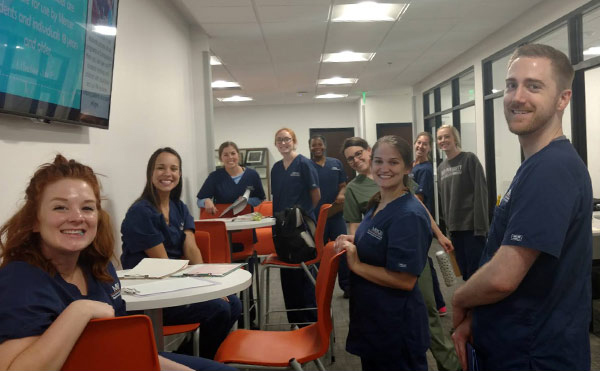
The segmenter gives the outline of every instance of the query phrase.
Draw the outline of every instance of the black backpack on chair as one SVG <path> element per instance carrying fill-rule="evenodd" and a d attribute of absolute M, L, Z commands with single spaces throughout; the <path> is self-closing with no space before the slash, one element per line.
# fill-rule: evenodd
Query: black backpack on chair
<path fill-rule="evenodd" d="M 273 230 L 273 241 L 278 258 L 282 261 L 296 264 L 316 258 L 316 251 L 314 237 L 316 226 L 315 221 L 303 210 L 297 206 L 274 213 L 276 220 Z"/>

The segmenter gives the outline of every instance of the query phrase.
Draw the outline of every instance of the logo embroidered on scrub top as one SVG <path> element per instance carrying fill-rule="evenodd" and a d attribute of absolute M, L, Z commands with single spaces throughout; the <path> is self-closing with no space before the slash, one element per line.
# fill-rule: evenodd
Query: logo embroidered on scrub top
<path fill-rule="evenodd" d="M 380 230 L 374 227 L 370 228 L 367 233 L 368 234 L 377 239 L 380 240 L 383 238 L 383 231 Z"/>
<path fill-rule="evenodd" d="M 510 240 L 511 239 L 512 241 L 521 242 L 523 240 L 523 236 L 519 234 L 511 234 Z"/>
<path fill-rule="evenodd" d="M 332 166 L 331 170 L 335 171 L 339 171 L 340 169 L 335 166 Z"/>
<path fill-rule="evenodd" d="M 121 283 L 117 282 L 112 286 L 113 293 L 111 295 L 112 299 L 114 300 L 118 298 L 121 294 L 120 284 Z"/>
<path fill-rule="evenodd" d="M 183 220 L 180 224 L 179 228 L 182 232 L 184 229 L 184 224 Z"/>
<path fill-rule="evenodd" d="M 295 177 L 300 177 L 300 173 L 296 171 L 293 172 L 289 175 Z"/>
<path fill-rule="evenodd" d="M 502 199 L 501 202 L 501 203 L 505 203 L 509 201 L 511 196 L 512 189 L 509 189 Z"/>

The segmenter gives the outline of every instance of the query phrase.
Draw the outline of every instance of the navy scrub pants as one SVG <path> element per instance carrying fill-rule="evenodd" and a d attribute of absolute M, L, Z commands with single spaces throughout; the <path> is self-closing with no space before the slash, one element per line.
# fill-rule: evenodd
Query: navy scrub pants
<path fill-rule="evenodd" d="M 175 325 L 199 322 L 201 325 L 200 329 L 201 333 L 200 340 L 200 355 L 205 358 L 213 359 L 219 346 L 228 334 L 231 328 L 241 315 L 242 307 L 240 300 L 236 295 L 231 295 L 227 297 L 228 301 L 222 299 L 218 299 L 181 306 L 166 308 L 163 311 L 163 321 L 164 325 Z"/>
<path fill-rule="evenodd" d="M 480 260 L 485 246 L 486 238 L 483 236 L 475 236 L 473 230 L 467 231 L 450 231 L 450 238 L 454 246 L 456 259 L 464 280 L 465 281 L 478 269 Z"/>

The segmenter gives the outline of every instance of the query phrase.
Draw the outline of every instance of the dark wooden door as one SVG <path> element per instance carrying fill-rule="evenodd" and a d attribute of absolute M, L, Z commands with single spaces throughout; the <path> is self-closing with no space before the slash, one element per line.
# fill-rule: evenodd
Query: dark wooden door
<path fill-rule="evenodd" d="M 412 123 L 378 123 L 376 126 L 377 139 L 387 135 L 396 135 L 401 137 L 405 139 L 408 143 L 412 145 L 413 141 L 413 136 Z"/>
<path fill-rule="evenodd" d="M 339 159 L 342 163 L 347 176 L 347 180 L 348 182 L 356 176 L 355 172 L 348 164 L 340 150 L 345 139 L 354 136 L 354 128 L 349 127 L 347 128 L 313 128 L 309 129 L 310 136 L 317 134 L 322 135 L 327 140 L 327 149 L 326 156 Z"/>

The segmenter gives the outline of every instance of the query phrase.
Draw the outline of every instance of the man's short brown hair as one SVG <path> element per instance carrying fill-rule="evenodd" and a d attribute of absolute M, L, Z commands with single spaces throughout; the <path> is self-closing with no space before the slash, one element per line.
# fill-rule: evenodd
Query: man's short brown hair
<path fill-rule="evenodd" d="M 554 70 L 556 78 L 557 86 L 560 91 L 570 89 L 574 78 L 574 70 L 567 56 L 562 52 L 550 46 L 542 44 L 526 44 L 517 48 L 512 55 L 508 63 L 509 68 L 516 59 L 520 57 L 541 58 L 549 59 Z"/>

